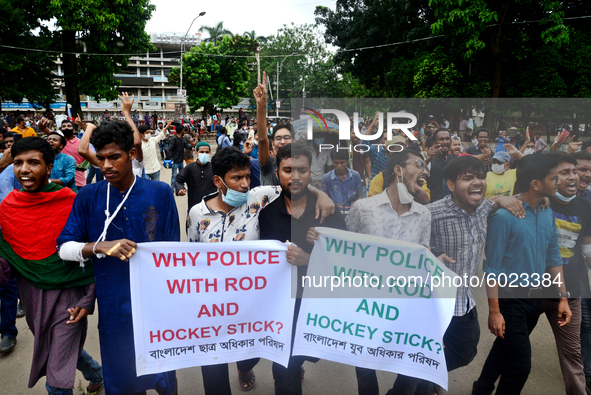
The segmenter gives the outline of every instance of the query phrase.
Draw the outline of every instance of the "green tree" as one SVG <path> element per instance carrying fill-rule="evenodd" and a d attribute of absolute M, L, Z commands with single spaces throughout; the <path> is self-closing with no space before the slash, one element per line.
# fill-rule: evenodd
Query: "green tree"
<path fill-rule="evenodd" d="M 38 48 L 39 51 L 18 50 L 0 47 L 0 87 L 0 101 L 9 100 L 19 103 L 26 97 L 31 103 L 38 103 L 47 107 L 55 101 L 56 93 L 53 84 L 54 75 L 53 70 L 57 55 L 44 52 L 51 49 L 50 44 L 50 31 L 42 24 L 38 17 L 35 3 L 30 0 L 5 0 L 0 3 L 0 13 L 11 17 L 0 19 L 0 44 L 22 48 Z M 45 9 L 41 4 L 41 10 Z"/>
<path fill-rule="evenodd" d="M 149 36 L 145 31 L 145 25 L 156 8 L 147 0 L 138 0 L 134 1 L 120 0 L 109 1 L 103 0 L 52 0 L 49 4 L 47 14 L 37 15 L 41 18 L 47 20 L 55 18 L 53 37 L 63 52 L 64 81 L 67 100 L 73 107 L 73 113 L 81 112 L 80 103 L 80 93 L 93 96 L 96 101 L 102 98 L 112 100 L 117 97 L 117 88 L 122 82 L 113 79 L 113 75 L 128 65 L 129 55 L 122 54 L 144 53 L 153 48 Z M 107 56 L 73 55 L 72 52 L 82 52 L 112 54 Z"/>
<path fill-rule="evenodd" d="M 271 90 L 268 94 L 269 100 L 277 98 L 277 88 L 279 92 L 279 99 L 284 102 L 291 98 L 302 98 L 305 87 L 307 97 L 343 97 L 349 94 L 363 92 L 363 86 L 350 74 L 341 74 L 333 60 L 333 56 L 328 50 L 324 39 L 317 26 L 308 24 L 298 25 L 292 24 L 281 27 L 276 34 L 269 37 L 266 43 L 262 45 L 260 64 L 261 70 L 267 71 L 267 77 L 270 82 Z M 253 66 L 249 86 L 249 91 L 255 87 L 257 82 L 257 67 Z M 276 108 L 273 100 L 272 109 Z M 281 108 L 287 108 L 283 104 Z"/>
<path fill-rule="evenodd" d="M 243 36 L 247 36 L 252 39 L 255 40 L 256 40 L 260 43 L 265 43 L 267 42 L 267 38 L 264 36 L 257 36 L 256 32 L 253 30 L 249 32 L 247 31 L 243 33 Z"/>
<path fill-rule="evenodd" d="M 200 26 L 199 32 L 206 31 L 209 36 L 202 41 L 207 42 L 211 42 L 215 45 L 225 36 L 232 35 L 231 31 L 223 27 L 223 22 L 219 22 L 214 26 Z"/>
<path fill-rule="evenodd" d="M 569 30 L 563 21 L 564 9 L 562 2 L 554 0 L 519 0 L 503 2 L 492 0 L 471 1 L 457 0 L 430 0 L 429 4 L 433 7 L 436 20 L 432 27 L 433 34 L 443 34 L 445 42 L 452 48 L 467 62 L 473 61 L 481 51 L 485 51 L 485 55 L 491 67 L 492 87 L 491 97 L 496 98 L 501 96 L 503 65 L 509 60 L 512 49 L 534 46 L 552 46 L 559 47 L 569 42 Z M 531 24 L 526 20 L 540 20 Z"/>
<path fill-rule="evenodd" d="M 217 46 L 212 43 L 202 42 L 200 46 L 193 47 L 183 57 L 183 80 L 186 81 L 187 100 L 192 113 L 203 107 L 204 115 L 207 110 L 211 113 L 218 108 L 228 108 L 238 104 L 243 96 L 248 95 L 246 88 L 249 76 L 248 61 L 248 56 L 253 54 L 257 46 L 257 42 L 246 37 L 236 36 L 224 36 Z M 180 78 L 180 68 L 174 68 L 169 77 L 170 83 L 177 84 Z"/>

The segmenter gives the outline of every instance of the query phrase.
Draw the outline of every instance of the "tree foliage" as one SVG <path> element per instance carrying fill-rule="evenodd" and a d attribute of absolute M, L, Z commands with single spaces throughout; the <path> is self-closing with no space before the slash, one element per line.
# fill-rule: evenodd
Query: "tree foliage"
<path fill-rule="evenodd" d="M 409 0 L 403 1 L 337 0 L 335 11 L 322 6 L 316 9 L 317 22 L 326 27 L 325 40 L 340 49 L 335 56 L 335 63 L 341 72 L 349 72 L 371 90 L 371 95 L 390 97 L 507 97 L 580 97 L 589 95 L 590 70 L 587 59 L 591 56 L 589 24 L 582 20 L 568 18 L 591 14 L 591 3 L 580 0 L 520 0 L 510 1 L 488 0 Z"/>
<path fill-rule="evenodd" d="M 120 82 L 113 80 L 113 75 L 126 67 L 130 56 L 122 54 L 144 53 L 152 48 L 145 26 L 155 8 L 148 0 L 53 0 L 49 1 L 35 0 L 7 0 L 1 2 L 0 8 L 9 7 L 3 14 L 11 16 L 2 23 L 2 42 L 11 41 L 27 48 L 63 52 L 62 56 L 66 98 L 73 107 L 73 113 L 80 112 L 80 96 L 81 92 L 99 99 L 115 100 Z M 20 53 L 14 51 L 2 58 L 11 59 L 12 71 L 5 75 L 14 77 L 18 82 L 20 71 L 24 74 L 31 91 L 26 90 L 26 97 L 30 100 L 53 101 L 54 97 L 47 94 L 53 92 L 51 74 L 47 71 L 52 69 L 56 55 L 46 52 L 27 52 L 19 62 L 17 59 Z M 74 55 L 76 52 L 102 53 L 107 56 Z M 9 96 L 18 99 L 18 94 Z"/>
<path fill-rule="evenodd" d="M 10 46 L 24 48 L 39 48 L 39 52 L 26 51 L 0 47 L 0 84 L 3 88 L 0 92 L 0 102 L 7 99 L 19 103 L 26 97 L 31 103 L 37 103 L 47 106 L 55 100 L 56 93 L 53 86 L 53 72 L 54 62 L 57 56 L 43 51 L 51 49 L 49 45 L 50 31 L 42 25 L 37 15 L 34 2 L 30 0 L 3 0 L 0 4 L 0 14 L 10 17 L 0 19 L 0 44 Z"/>
<path fill-rule="evenodd" d="M 202 106 L 205 111 L 212 112 L 218 108 L 228 108 L 238 104 L 243 96 L 248 96 L 246 88 L 249 76 L 248 61 L 248 56 L 253 54 L 257 45 L 256 41 L 247 37 L 235 36 L 224 36 L 217 46 L 212 43 L 202 42 L 200 46 L 192 47 L 188 53 L 184 54 L 183 61 L 183 80 L 186 81 L 187 101 L 193 113 Z M 170 83 L 177 84 L 180 78 L 180 68 L 174 68 L 169 77 Z"/>
<path fill-rule="evenodd" d="M 308 24 L 296 25 L 292 23 L 279 29 L 276 35 L 268 37 L 267 42 L 263 44 L 260 54 L 261 70 L 266 71 L 272 90 L 268 95 L 269 100 L 277 98 L 277 92 L 280 100 L 285 101 L 291 98 L 302 98 L 305 86 L 306 97 L 341 97 L 358 94 L 367 94 L 363 85 L 349 73 L 341 74 L 334 62 L 332 53 L 327 49 L 325 41 L 317 26 Z M 249 89 L 254 89 L 257 82 L 257 65 L 252 65 Z M 272 108 L 276 105 L 272 102 Z"/>
<path fill-rule="evenodd" d="M 223 22 L 219 22 L 214 26 L 201 26 L 198 32 L 202 32 L 206 31 L 208 33 L 208 37 L 203 40 L 204 42 L 211 43 L 215 45 L 225 36 L 232 35 L 231 31 L 225 28 Z"/>

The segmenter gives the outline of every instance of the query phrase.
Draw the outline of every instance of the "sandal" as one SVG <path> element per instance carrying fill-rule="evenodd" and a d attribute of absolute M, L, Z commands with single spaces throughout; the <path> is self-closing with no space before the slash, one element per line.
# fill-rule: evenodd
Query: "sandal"
<path fill-rule="evenodd" d="M 88 388 L 88 386 L 85 390 L 84 395 L 98 395 L 100 391 L 104 388 L 104 381 L 96 390 L 91 392 Z"/>
<path fill-rule="evenodd" d="M 237 367 L 238 373 L 238 377 L 240 385 L 241 390 L 245 391 L 249 391 L 253 389 L 256 384 L 256 378 L 252 369 L 246 373 L 242 373 Z"/>

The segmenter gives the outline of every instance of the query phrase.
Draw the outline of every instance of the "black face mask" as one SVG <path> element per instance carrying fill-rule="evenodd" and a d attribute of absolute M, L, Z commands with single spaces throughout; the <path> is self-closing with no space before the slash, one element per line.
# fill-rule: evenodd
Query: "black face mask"
<path fill-rule="evenodd" d="M 74 131 L 70 129 L 63 129 L 62 132 L 66 138 L 72 137 L 74 133 Z"/>

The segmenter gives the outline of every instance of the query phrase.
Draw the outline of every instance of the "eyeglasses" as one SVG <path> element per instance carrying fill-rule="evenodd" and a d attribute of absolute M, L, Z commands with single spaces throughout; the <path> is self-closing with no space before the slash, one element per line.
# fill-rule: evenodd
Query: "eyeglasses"
<path fill-rule="evenodd" d="M 283 140 L 287 142 L 291 141 L 292 139 L 293 138 L 289 135 L 285 135 L 287 136 L 275 136 L 273 140 L 279 142 Z"/>
<path fill-rule="evenodd" d="M 406 163 L 405 166 L 411 164 L 416 164 L 420 171 L 423 171 L 427 169 L 427 165 L 422 160 L 418 159 Z"/>

